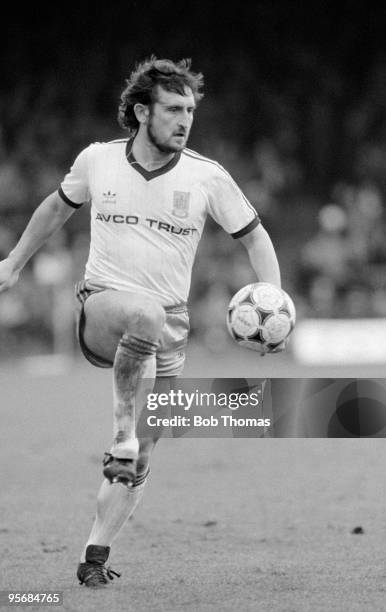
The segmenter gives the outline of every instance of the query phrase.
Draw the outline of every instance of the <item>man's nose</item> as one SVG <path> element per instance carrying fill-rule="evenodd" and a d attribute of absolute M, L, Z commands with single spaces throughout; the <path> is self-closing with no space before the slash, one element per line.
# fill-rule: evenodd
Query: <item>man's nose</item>
<path fill-rule="evenodd" d="M 192 114 L 187 111 L 183 111 L 180 116 L 180 120 L 179 122 L 182 127 L 189 127 L 191 123 L 192 119 Z"/>

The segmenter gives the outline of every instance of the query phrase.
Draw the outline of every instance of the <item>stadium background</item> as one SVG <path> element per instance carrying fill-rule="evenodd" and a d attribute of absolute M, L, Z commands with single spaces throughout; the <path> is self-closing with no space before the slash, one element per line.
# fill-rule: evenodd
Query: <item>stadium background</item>
<path fill-rule="evenodd" d="M 384 7 L 360 2 L 331 2 L 285 7 L 276 2 L 244 2 L 235 10 L 216 3 L 180 3 L 147 1 L 145 10 L 139 2 L 115 3 L 113 8 L 85 3 L 75 8 L 47 7 L 43 13 L 32 7 L 10 19 L 0 42 L 2 62 L 0 152 L 0 256 L 7 256 L 34 209 L 44 196 L 56 188 L 78 152 L 90 142 L 123 136 L 116 120 L 117 104 L 124 81 L 136 62 L 153 53 L 172 58 L 193 57 L 193 69 L 205 73 L 206 95 L 198 111 L 189 146 L 221 162 L 237 180 L 261 216 L 274 241 L 282 269 L 283 285 L 296 301 L 299 321 L 310 318 L 384 318 L 386 314 L 385 172 L 386 156 Z M 88 209 L 74 215 L 69 224 L 29 264 L 18 287 L 0 297 L 0 354 L 3 359 L 49 353 L 78 355 L 74 341 L 72 283 L 82 275 L 88 247 Z M 230 295 L 253 278 L 244 250 L 209 220 L 194 271 L 191 295 L 192 341 L 205 349 L 208 359 L 233 350 L 225 329 L 224 314 Z"/>
<path fill-rule="evenodd" d="M 0 297 L 0 442 L 2 471 L 0 589 L 64 591 L 64 611 L 110 610 L 215 612 L 219 610 L 298 612 L 384 611 L 385 447 L 382 439 L 335 439 L 166 439 L 158 444 L 144 501 L 118 539 L 110 562 L 123 576 L 101 594 L 79 588 L 73 572 L 95 511 L 95 493 L 99 485 L 101 453 L 109 446 L 111 427 L 111 372 L 97 370 L 81 359 L 73 341 L 73 281 L 81 276 L 88 245 L 88 211 L 80 211 L 26 269 L 18 286 Z M 385 199 L 385 14 L 381 3 L 363 2 L 283 3 L 276 0 L 239 3 L 236 9 L 219 2 L 146 1 L 95 5 L 8 6 L 2 24 L 0 98 L 0 254 L 5 257 L 40 199 L 56 187 L 79 150 L 90 142 L 121 136 L 115 119 L 118 96 L 134 63 L 149 55 L 193 58 L 193 68 L 206 74 L 206 95 L 197 114 L 190 146 L 221 161 L 238 181 L 260 213 L 275 242 L 283 272 L 283 283 L 297 303 L 300 322 L 349 320 L 353 341 L 369 316 L 377 323 L 377 344 L 385 315 L 384 203 Z M 327 351 L 324 365 L 298 362 L 295 335 L 286 354 L 261 359 L 232 345 L 226 336 L 223 315 L 230 294 L 250 279 L 245 253 L 228 237 L 209 222 L 194 273 L 191 298 L 192 334 L 186 369 L 187 376 L 245 377 L 312 376 L 316 384 L 298 405 L 296 388 L 289 402 L 288 387 L 282 388 L 284 402 L 310 416 L 306 399 L 313 393 L 319 418 L 341 393 L 342 409 L 351 408 L 350 383 L 316 377 L 384 376 L 384 359 L 374 363 L 362 344 L 356 364 L 333 363 Z"/>

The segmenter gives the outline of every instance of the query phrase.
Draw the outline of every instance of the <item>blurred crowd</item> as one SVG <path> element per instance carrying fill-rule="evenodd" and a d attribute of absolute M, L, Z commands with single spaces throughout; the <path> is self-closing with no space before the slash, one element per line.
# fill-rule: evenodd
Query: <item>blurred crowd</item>
<path fill-rule="evenodd" d="M 295 120 L 278 113 L 281 118 L 278 128 L 268 135 L 263 131 L 249 148 L 221 135 L 217 129 L 206 138 L 207 126 L 216 109 L 216 99 L 203 109 L 203 122 L 190 145 L 222 163 L 234 177 L 260 215 L 273 240 L 282 269 L 283 287 L 293 296 L 299 317 L 345 318 L 352 317 L 386 317 L 385 169 L 386 165 L 385 141 L 386 125 L 378 117 L 377 98 L 368 98 L 349 112 L 346 118 L 347 141 L 352 145 L 350 171 L 335 172 L 321 187 L 309 180 L 310 167 L 300 153 L 303 140 Z M 15 105 L 0 129 L 0 258 L 6 257 L 23 230 L 33 210 L 46 195 L 57 188 L 75 155 L 91 141 L 108 140 L 123 136 L 111 119 L 106 120 L 105 113 L 78 108 L 76 113 L 59 112 L 55 104 L 55 86 L 43 90 L 28 118 Z M 73 319 L 73 283 L 82 276 L 88 250 L 88 210 L 81 210 L 33 259 L 23 273 L 21 282 L 10 291 L 0 296 L 0 335 L 1 357 L 40 351 L 70 352 L 74 350 Z M 227 339 L 225 324 L 226 306 L 231 296 L 242 286 L 255 280 L 244 249 L 218 228 L 212 220 L 208 221 L 194 269 L 190 301 L 192 334 L 213 349 L 221 349 Z M 326 110 L 320 102 L 318 114 L 313 110 L 314 136 L 322 140 Z M 22 105 L 23 93 L 20 89 L 14 99 Z"/>

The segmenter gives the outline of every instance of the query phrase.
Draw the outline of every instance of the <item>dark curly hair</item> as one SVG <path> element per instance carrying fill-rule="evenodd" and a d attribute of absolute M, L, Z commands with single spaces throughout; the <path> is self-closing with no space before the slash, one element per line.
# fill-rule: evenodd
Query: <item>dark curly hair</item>
<path fill-rule="evenodd" d="M 139 63 L 126 81 L 126 86 L 121 95 L 118 116 L 118 121 L 121 127 L 132 132 L 138 131 L 138 121 L 134 112 L 134 105 L 138 103 L 148 105 L 155 103 L 154 90 L 157 84 L 168 91 L 176 92 L 181 95 L 185 95 L 185 87 L 191 88 L 196 104 L 200 101 L 204 94 L 199 91 L 203 85 L 203 75 L 199 73 L 194 73 L 190 71 L 191 59 L 183 59 L 177 62 L 166 59 L 158 59 L 153 55 L 148 59 Z"/>

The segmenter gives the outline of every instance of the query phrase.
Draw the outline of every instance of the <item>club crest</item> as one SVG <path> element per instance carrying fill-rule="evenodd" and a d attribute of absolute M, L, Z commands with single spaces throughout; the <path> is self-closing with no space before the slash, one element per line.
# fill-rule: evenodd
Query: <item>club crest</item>
<path fill-rule="evenodd" d="M 174 191 L 173 194 L 173 205 L 172 214 L 179 218 L 187 218 L 189 214 L 190 192 Z"/>

